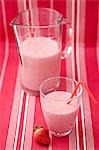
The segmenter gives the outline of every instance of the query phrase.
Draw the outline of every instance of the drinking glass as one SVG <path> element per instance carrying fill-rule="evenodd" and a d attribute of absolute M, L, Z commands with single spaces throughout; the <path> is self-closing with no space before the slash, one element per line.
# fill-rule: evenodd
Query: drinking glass
<path fill-rule="evenodd" d="M 71 99 L 71 96 L 74 90 L 78 83 L 78 82 L 70 78 L 64 77 L 51 77 L 53 78 L 49 78 L 42 82 L 40 86 L 40 98 L 42 110 L 47 125 L 50 132 L 56 136 L 65 136 L 69 134 L 72 130 L 74 126 L 76 118 L 77 114 L 78 116 L 80 104 L 82 92 L 82 88 L 80 85 L 79 88 L 77 90 L 76 94 Z"/>

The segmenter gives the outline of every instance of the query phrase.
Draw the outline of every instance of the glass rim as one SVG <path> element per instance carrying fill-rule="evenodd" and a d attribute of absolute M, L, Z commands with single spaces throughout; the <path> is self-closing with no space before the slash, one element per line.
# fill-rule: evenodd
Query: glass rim
<path fill-rule="evenodd" d="M 68 80 L 72 82 L 77 84 L 79 82 L 75 80 L 75 79 L 67 77 L 62 76 L 60 77 L 52 77 L 45 79 L 40 85 L 40 89 L 39 87 L 40 93 L 40 95 L 44 96 L 43 97 L 48 99 L 48 97 L 42 92 L 42 88 L 44 84 L 48 81 L 52 80 L 53 79 L 63 79 Z M 75 96 L 75 98 L 79 97 L 82 93 L 82 86 L 80 85 L 79 84 L 80 90 L 77 96 Z M 52 99 L 57 101 L 57 99 L 55 98 Z M 74 99 L 74 97 L 70 98 L 73 99 Z M 61 99 L 61 101 L 62 101 L 62 100 Z"/>
<path fill-rule="evenodd" d="M 40 7 L 36 8 L 34 8 L 26 9 L 22 11 L 19 13 L 18 14 L 10 23 L 11 26 L 15 26 L 27 28 L 27 27 L 30 28 L 41 28 L 54 27 L 62 23 L 62 21 L 63 21 L 63 24 L 65 22 L 65 24 L 69 24 L 69 21 L 68 23 L 67 19 L 63 19 L 63 15 L 58 11 L 54 9 L 50 8 Z M 32 10 L 36 11 L 34 10 L 46 10 L 51 11 L 60 15 L 58 16 L 60 17 L 58 21 L 54 24 L 50 25 L 30 25 L 26 24 L 28 25 L 23 25 L 19 23 L 15 23 L 19 16 L 23 14 L 25 12 L 34 11 Z M 64 21 L 62 20 L 65 20 L 66 21 Z"/>

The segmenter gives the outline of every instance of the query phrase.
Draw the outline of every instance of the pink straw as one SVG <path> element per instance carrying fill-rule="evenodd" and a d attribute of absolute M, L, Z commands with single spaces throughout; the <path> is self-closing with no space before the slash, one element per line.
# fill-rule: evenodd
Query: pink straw
<path fill-rule="evenodd" d="M 91 98 L 91 101 L 92 99 L 94 103 L 97 104 L 97 102 L 95 98 L 89 88 L 85 83 L 81 82 L 79 82 L 75 88 L 70 98 L 70 102 L 69 100 L 67 104 L 69 104 L 72 100 L 73 96 L 75 95 L 77 90 L 79 86 L 80 85 L 85 88 L 85 89 L 88 93 Z"/>

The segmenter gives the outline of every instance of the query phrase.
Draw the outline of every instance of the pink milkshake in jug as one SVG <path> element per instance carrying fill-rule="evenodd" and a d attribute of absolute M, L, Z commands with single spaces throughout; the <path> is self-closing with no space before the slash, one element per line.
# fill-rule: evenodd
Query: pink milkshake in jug
<path fill-rule="evenodd" d="M 13 27 L 15 34 L 18 47 L 18 52 L 20 60 L 20 82 L 24 90 L 34 95 L 38 95 L 39 93 L 39 88 L 42 81 L 50 77 L 60 76 L 61 60 L 61 58 L 64 59 L 70 54 L 72 49 L 71 46 L 71 25 L 64 19 L 63 18 L 62 14 L 55 10 L 47 8 L 36 8 L 32 9 L 29 9 L 22 12 L 10 23 Z M 62 30 L 63 24 L 66 28 L 66 47 L 63 51 L 62 49 Z"/>
<path fill-rule="evenodd" d="M 22 63 L 21 70 L 21 80 L 23 87 L 27 87 L 27 89 L 33 89 L 34 91 L 38 91 L 41 82 L 49 77 L 54 76 L 59 76 L 60 74 L 60 50 L 58 48 L 57 42 L 54 40 L 47 37 L 34 37 L 32 38 L 28 38 L 24 41 L 22 43 L 20 48 L 21 50 L 21 56 L 23 64 Z"/>

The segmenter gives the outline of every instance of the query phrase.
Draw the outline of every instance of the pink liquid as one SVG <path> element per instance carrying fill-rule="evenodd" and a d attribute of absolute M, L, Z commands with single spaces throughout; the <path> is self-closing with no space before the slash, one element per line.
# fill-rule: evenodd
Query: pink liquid
<path fill-rule="evenodd" d="M 31 37 L 22 42 L 20 47 L 22 60 L 23 63 L 21 67 L 21 81 L 23 86 L 27 89 L 33 90 L 34 91 L 38 91 L 39 89 L 39 87 L 42 81 L 49 77 L 55 76 L 59 76 L 60 74 L 60 51 L 58 48 L 57 42 L 56 41 L 51 39 L 52 38 L 44 37 Z"/>
<path fill-rule="evenodd" d="M 79 106 L 77 102 L 77 100 L 75 97 L 74 100 L 69 104 L 66 103 L 66 99 L 70 98 L 70 96 L 71 94 L 67 92 L 61 91 L 54 91 L 56 92 L 52 92 L 46 95 L 46 98 L 43 98 L 42 96 L 41 100 L 42 108 L 46 122 L 49 129 L 51 131 L 54 133 L 59 134 L 63 134 L 70 131 L 74 125 L 77 114 L 78 114 Z"/>

